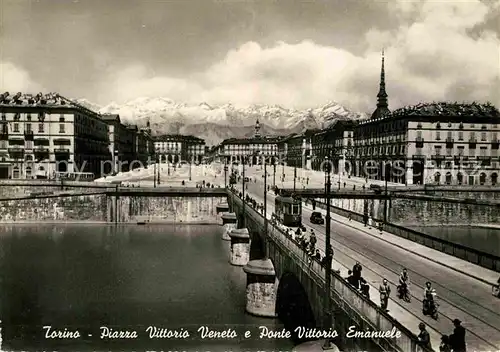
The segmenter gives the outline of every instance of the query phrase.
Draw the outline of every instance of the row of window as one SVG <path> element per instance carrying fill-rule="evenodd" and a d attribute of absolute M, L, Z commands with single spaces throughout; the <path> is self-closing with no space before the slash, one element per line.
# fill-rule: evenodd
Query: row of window
<path fill-rule="evenodd" d="M 446 126 L 449 128 L 456 127 L 450 121 Z M 421 129 L 423 126 L 421 122 L 417 123 L 417 129 Z M 458 127 L 459 129 L 463 129 L 465 125 L 461 122 L 460 122 Z M 442 127 L 441 123 L 439 122 L 436 123 L 436 128 L 439 129 Z M 487 129 L 487 128 L 486 124 L 482 124 L 481 127 L 481 129 Z M 469 127 L 472 128 L 476 128 L 476 125 L 472 123 L 473 124 L 469 124 Z M 492 128 L 496 128 L 499 126 L 496 124 L 492 124 Z"/>
<path fill-rule="evenodd" d="M 230 151 L 237 150 L 260 150 L 264 149 L 269 150 L 273 150 L 277 149 L 277 145 L 273 144 L 263 144 L 259 145 L 225 145 L 224 148 L 225 151 L 230 150 Z"/>
<path fill-rule="evenodd" d="M 476 133 L 472 131 L 470 132 L 469 133 L 469 140 L 475 141 L 476 139 Z M 497 132 L 491 132 L 491 140 L 494 141 L 498 141 L 498 136 Z M 487 141 L 487 132 L 481 132 L 480 137 L 481 135 L 480 140 L 483 141 Z M 458 131 L 458 140 L 464 140 L 464 136 L 463 131 Z M 452 131 L 448 131 L 447 133 L 447 137 L 448 139 L 452 139 L 454 135 Z M 416 130 L 417 138 L 422 138 L 422 131 L 420 130 Z M 440 131 L 436 131 L 436 135 L 435 139 L 439 140 L 441 139 L 441 135 Z"/>
<path fill-rule="evenodd" d="M 27 134 L 33 133 L 32 127 L 32 123 L 26 123 L 25 126 L 25 133 L 29 133 Z M 20 124 L 18 123 L 13 123 L 12 130 L 14 132 L 20 132 Z M 44 133 L 45 131 L 45 124 L 43 123 L 39 123 L 38 126 L 38 132 L 40 133 Z M 64 133 L 66 132 L 64 123 L 60 123 L 59 126 L 59 133 Z M 8 133 L 8 126 L 7 124 L 3 124 L 2 132 L 4 133 Z"/>

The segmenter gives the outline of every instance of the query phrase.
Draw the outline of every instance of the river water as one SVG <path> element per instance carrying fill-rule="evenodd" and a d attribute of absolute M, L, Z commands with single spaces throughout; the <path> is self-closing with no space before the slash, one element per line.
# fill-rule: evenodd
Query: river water
<path fill-rule="evenodd" d="M 253 317 L 245 313 L 246 276 L 241 267 L 235 267 L 228 264 L 229 242 L 221 240 L 221 226 L 169 225 L 132 226 L 82 225 L 7 225 L 0 228 L 0 315 L 2 331 L 2 350 L 113 351 L 291 351 L 292 343 L 286 339 L 258 339 L 259 326 L 281 331 L 282 326 L 278 320 Z M 189 334 L 188 338 L 149 338 L 150 326 Z M 238 336 L 233 338 L 203 339 L 198 329 L 204 326 L 213 331 L 234 330 Z M 110 334 L 127 331 L 130 338 L 114 339 L 100 336 L 106 331 L 105 326 Z M 80 334 L 79 338 L 47 338 L 45 334 L 58 330 L 64 336 Z M 245 331 L 250 331 L 251 338 L 244 338 Z"/>
<path fill-rule="evenodd" d="M 448 226 L 428 226 L 422 227 L 414 226 L 408 227 L 410 228 L 433 236 L 442 239 L 468 247 L 476 249 L 493 255 L 500 256 L 500 229 L 496 228 L 456 226 L 446 225 Z"/>

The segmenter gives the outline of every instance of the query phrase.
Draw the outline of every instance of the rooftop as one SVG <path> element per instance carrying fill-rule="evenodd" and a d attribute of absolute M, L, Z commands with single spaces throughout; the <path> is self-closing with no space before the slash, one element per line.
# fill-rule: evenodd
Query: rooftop
<path fill-rule="evenodd" d="M 259 136 L 261 137 L 241 138 L 234 138 L 226 139 L 221 143 L 222 145 L 227 144 L 264 144 L 277 143 L 284 137 L 278 136 L 274 137 L 264 136 Z"/>
<path fill-rule="evenodd" d="M 45 108 L 62 107 L 67 107 L 82 111 L 88 114 L 101 117 L 100 114 L 74 101 L 64 97 L 57 93 L 53 92 L 44 94 L 40 93 L 36 94 L 24 93 L 19 92 L 15 94 L 12 94 L 8 92 L 0 93 L 0 107 L 10 106 L 11 107 L 41 107 Z"/>
<path fill-rule="evenodd" d="M 365 124 L 387 119 L 412 116 L 417 117 L 438 117 L 442 116 L 443 120 L 447 118 L 469 117 L 482 118 L 493 118 L 500 119 L 500 112 L 495 106 L 490 103 L 481 104 L 474 102 L 470 103 L 446 102 L 434 102 L 430 103 L 420 103 L 415 105 L 403 107 L 395 110 L 391 113 L 382 118 L 375 119 L 371 120 L 361 121 L 360 124 Z"/>
<path fill-rule="evenodd" d="M 406 115 L 407 116 L 448 116 L 452 117 L 455 116 L 500 117 L 500 113 L 496 107 L 489 103 L 481 104 L 475 102 L 469 103 L 431 102 L 433 103 L 422 103 L 412 106 L 407 106 L 393 111 L 391 115 L 396 116 Z"/>
<path fill-rule="evenodd" d="M 200 143 L 204 143 L 206 142 L 202 139 L 191 135 L 169 134 L 165 134 L 167 135 L 158 135 L 154 137 L 153 136 L 154 141 L 159 141 L 157 142 L 166 141 L 194 141 Z"/>

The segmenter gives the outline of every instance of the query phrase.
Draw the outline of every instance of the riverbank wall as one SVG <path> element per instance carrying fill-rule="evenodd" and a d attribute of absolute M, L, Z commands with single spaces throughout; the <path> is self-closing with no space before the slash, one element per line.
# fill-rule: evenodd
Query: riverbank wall
<path fill-rule="evenodd" d="M 159 223 L 217 224 L 217 218 L 216 205 L 223 201 L 225 197 L 202 197 L 190 196 L 182 197 L 118 196 L 103 194 L 85 195 L 81 194 L 48 198 L 36 198 L 0 200 L 0 223 L 31 222 L 72 222 L 83 221 L 117 223 L 135 223 L 140 222 Z"/>
<path fill-rule="evenodd" d="M 498 225 L 500 222 L 500 205 L 471 204 L 467 204 L 459 202 L 441 201 L 425 201 L 414 199 L 400 199 L 396 198 L 387 201 L 387 206 L 384 200 L 340 199 L 332 199 L 331 204 L 336 207 L 359 214 L 370 214 L 372 218 L 382 220 L 386 218 L 388 222 L 402 226 L 433 226 L 450 225 L 473 226 L 478 224 L 487 225 Z M 453 195 L 446 195 L 446 197 L 458 197 L 461 195 L 455 194 Z M 388 215 L 384 218 L 384 212 Z"/>

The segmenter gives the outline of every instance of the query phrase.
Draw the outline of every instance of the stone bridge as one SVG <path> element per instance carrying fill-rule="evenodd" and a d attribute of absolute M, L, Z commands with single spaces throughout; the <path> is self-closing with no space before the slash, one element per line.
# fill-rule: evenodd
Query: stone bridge
<path fill-rule="evenodd" d="M 245 215 L 243 223 L 242 200 L 234 194 L 229 194 L 227 209 L 217 205 L 218 212 L 230 211 L 235 213 L 224 213 L 222 218 L 228 232 L 231 242 L 231 262 L 235 265 L 245 265 L 241 262 L 242 254 L 241 244 L 245 242 L 243 233 L 248 230 L 248 262 L 244 267 L 247 277 L 247 312 L 256 315 L 272 317 L 278 316 L 297 343 L 318 339 L 310 336 L 299 336 L 296 332 L 296 328 L 311 329 L 321 329 L 321 331 L 336 331 L 339 335 L 332 341 L 340 348 L 346 350 L 392 351 L 408 352 L 426 351 L 417 345 L 417 337 L 400 323 L 378 308 L 374 303 L 360 295 L 356 290 L 352 289 L 338 273 L 332 272 L 330 296 L 332 309 L 333 325 L 328 327 L 323 326 L 324 306 L 325 270 L 318 261 L 313 260 L 290 238 L 269 221 L 267 235 L 264 236 L 264 217 L 249 206 L 245 206 Z M 397 338 L 388 337 L 371 339 L 345 338 L 350 326 L 355 326 L 357 331 L 399 331 L 401 335 Z M 245 230 L 233 230 L 237 223 L 245 225 Z"/>

